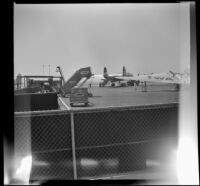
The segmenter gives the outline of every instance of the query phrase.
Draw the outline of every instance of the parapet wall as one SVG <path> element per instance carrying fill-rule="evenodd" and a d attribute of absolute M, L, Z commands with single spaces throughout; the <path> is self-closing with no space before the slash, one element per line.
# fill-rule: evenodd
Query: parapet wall
<path fill-rule="evenodd" d="M 112 175 L 117 175 L 143 169 L 145 168 L 147 159 L 164 159 L 177 144 L 178 130 L 178 103 L 168 104 L 151 105 L 132 107 L 119 107 L 115 108 L 79 110 L 69 111 L 65 110 L 32 112 L 20 113 L 15 113 L 15 155 L 22 156 L 31 153 L 34 159 L 32 167 L 31 179 L 35 180 L 56 179 L 67 179 L 94 178 Z M 43 166 L 39 166 L 36 162 L 43 162 Z"/>

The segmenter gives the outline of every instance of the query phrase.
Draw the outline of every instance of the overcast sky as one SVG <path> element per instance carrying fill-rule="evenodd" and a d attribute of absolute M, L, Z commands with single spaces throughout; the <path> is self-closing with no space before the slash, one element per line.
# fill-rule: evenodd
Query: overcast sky
<path fill-rule="evenodd" d="M 96 74 L 101 74 L 105 65 L 108 69 L 108 73 L 118 73 L 122 71 L 122 66 L 126 66 L 127 71 L 135 74 L 139 72 L 144 73 L 151 73 L 168 72 L 169 70 L 180 71 L 188 66 L 189 54 L 189 21 L 188 6 L 180 8 L 180 4 L 160 4 L 37 4 L 14 4 L 14 77 L 19 73 L 23 75 L 43 75 L 43 65 L 45 65 L 45 75 L 49 74 L 48 64 L 50 67 L 50 75 L 60 75 L 54 71 L 58 65 L 62 67 L 66 79 L 79 68 L 84 67 L 91 66 L 92 72 Z"/>

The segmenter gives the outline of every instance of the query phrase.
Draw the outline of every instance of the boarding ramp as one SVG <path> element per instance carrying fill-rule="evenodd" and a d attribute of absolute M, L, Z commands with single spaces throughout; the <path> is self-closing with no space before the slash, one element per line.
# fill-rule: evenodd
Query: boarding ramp
<path fill-rule="evenodd" d="M 148 159 L 160 159 L 166 162 L 165 158 L 170 157 L 171 152 L 176 148 L 178 133 L 178 103 L 170 103 L 168 104 L 144 105 L 139 106 L 119 107 L 113 107 L 93 109 L 52 111 L 15 113 L 14 117 L 15 137 L 15 156 L 22 158 L 28 154 L 32 154 L 33 158 L 32 169 L 30 179 L 42 181 L 45 180 L 50 180 L 87 179 L 110 178 L 137 171 L 146 169 Z M 155 175 L 153 179 L 158 179 Z"/>
<path fill-rule="evenodd" d="M 83 77 L 75 87 L 75 88 L 79 88 L 83 86 L 86 82 L 88 79 L 87 77 Z"/>
<path fill-rule="evenodd" d="M 76 71 L 64 84 L 61 88 L 62 92 L 64 92 L 65 96 L 66 94 L 70 94 L 71 89 L 77 85 L 80 81 L 83 78 L 87 78 L 87 79 L 91 77 L 92 76 L 91 69 L 90 67 L 85 67 L 87 68 L 82 68 Z"/>

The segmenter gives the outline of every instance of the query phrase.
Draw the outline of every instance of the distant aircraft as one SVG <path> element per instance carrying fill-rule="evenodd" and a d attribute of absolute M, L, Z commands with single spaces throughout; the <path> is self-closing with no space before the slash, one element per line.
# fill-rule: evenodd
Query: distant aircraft
<path fill-rule="evenodd" d="M 144 74 L 138 73 L 137 75 L 133 76 L 133 74 L 129 73 L 127 73 L 125 67 L 123 67 L 123 69 L 122 73 L 116 74 L 108 74 L 107 68 L 105 66 L 104 68 L 104 72 L 103 74 L 93 75 L 91 81 L 92 82 L 94 83 L 95 81 L 101 87 L 105 86 L 108 82 L 111 82 L 111 86 L 115 86 L 115 85 L 119 84 L 122 86 L 126 85 L 131 86 L 137 85 L 138 87 L 141 82 L 144 86 L 147 83 L 165 83 L 172 84 L 176 85 L 177 89 L 181 88 L 178 86 L 184 84 L 189 84 L 190 82 L 189 74 L 188 72 L 180 73 L 176 73 L 170 70 L 169 72 L 160 73 L 156 73 Z"/>
<path fill-rule="evenodd" d="M 103 78 L 102 80 L 104 81 L 99 84 L 100 88 L 101 87 L 105 86 L 108 82 L 111 82 L 111 86 L 115 86 L 117 82 L 121 85 L 119 86 L 126 86 L 126 83 L 125 82 L 121 82 L 125 80 L 119 78 L 122 77 L 133 77 L 133 74 L 132 74 L 128 72 L 126 72 L 126 69 L 124 65 L 123 68 L 122 73 L 116 74 L 108 74 L 107 68 L 105 67 L 104 66 Z M 131 83 L 132 81 L 133 80 L 129 81 Z M 126 79 L 125 81 L 127 82 Z"/>
<path fill-rule="evenodd" d="M 170 70 L 168 73 L 154 74 L 152 74 L 153 79 L 160 80 L 161 80 L 162 83 L 168 83 L 183 84 L 189 84 L 189 74 L 185 73 L 186 72 L 182 73 L 176 73 Z"/>
<path fill-rule="evenodd" d="M 167 73 L 162 73 L 156 74 L 152 73 L 148 75 L 149 74 L 140 75 L 139 73 L 138 76 L 130 77 L 125 77 L 123 76 L 119 77 L 115 77 L 115 80 L 122 81 L 132 81 L 145 83 L 145 87 L 146 86 L 146 82 L 160 83 L 164 83 L 175 84 L 178 90 L 179 90 L 179 85 L 181 84 L 185 84 L 189 82 L 184 79 L 186 78 L 177 77 L 177 73 L 172 73 L 174 72 L 170 71 Z M 139 86 L 139 83 L 138 84 Z"/>

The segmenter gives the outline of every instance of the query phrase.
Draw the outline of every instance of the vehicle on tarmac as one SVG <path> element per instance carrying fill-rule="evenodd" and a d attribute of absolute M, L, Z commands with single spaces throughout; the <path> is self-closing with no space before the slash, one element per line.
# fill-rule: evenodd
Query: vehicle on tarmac
<path fill-rule="evenodd" d="M 70 94 L 70 105 L 73 106 L 77 104 L 79 105 L 81 104 L 85 104 L 83 105 L 88 106 L 89 101 L 88 100 L 88 89 L 86 88 L 72 88 Z"/>

